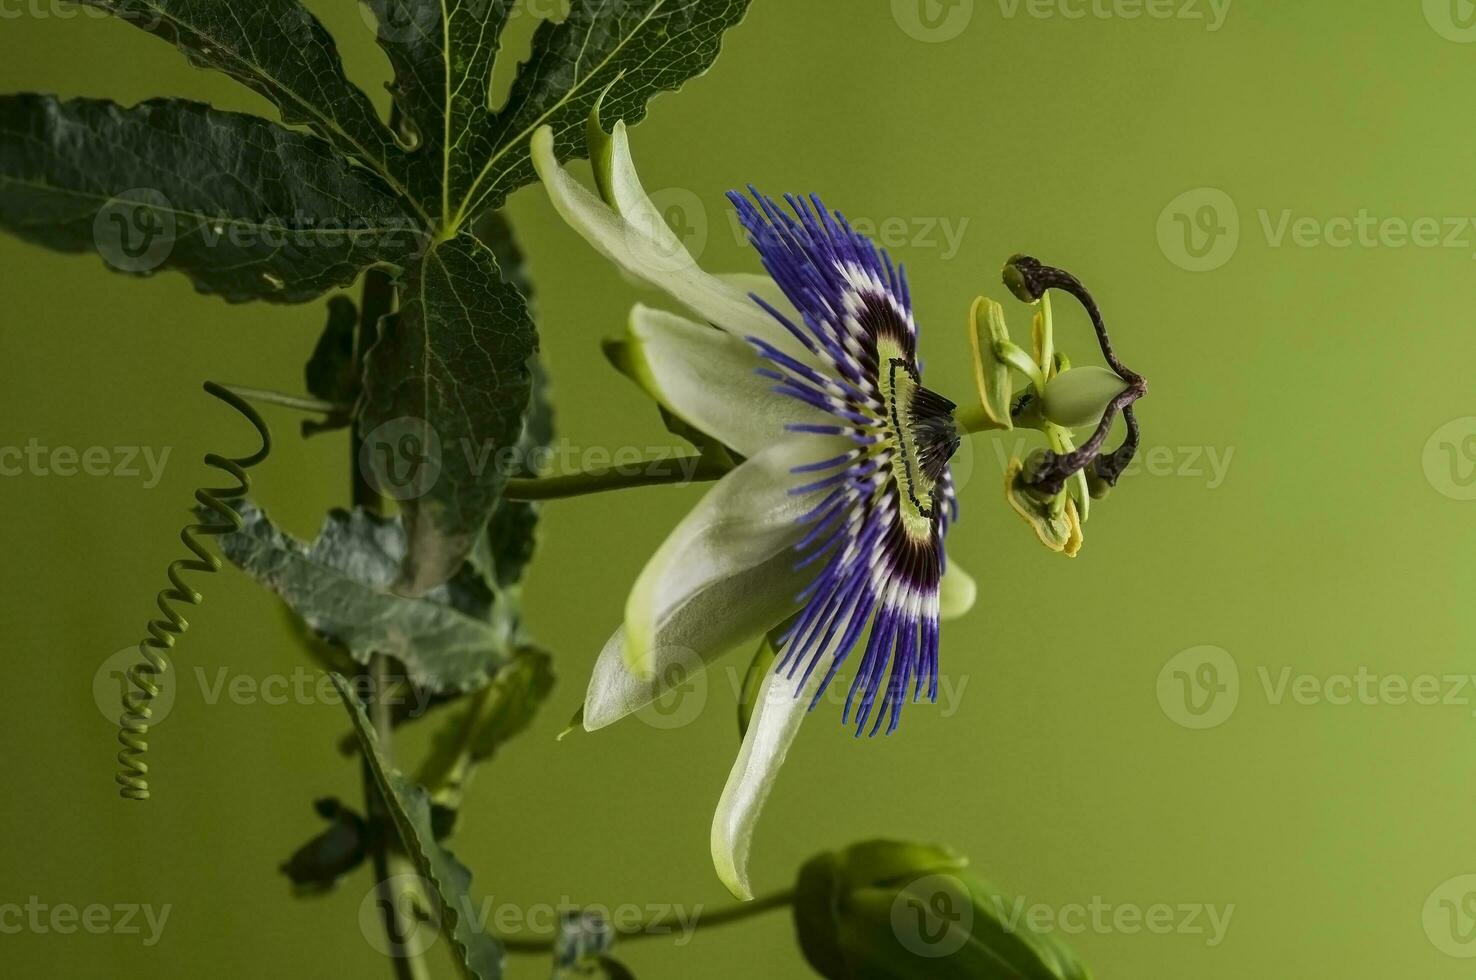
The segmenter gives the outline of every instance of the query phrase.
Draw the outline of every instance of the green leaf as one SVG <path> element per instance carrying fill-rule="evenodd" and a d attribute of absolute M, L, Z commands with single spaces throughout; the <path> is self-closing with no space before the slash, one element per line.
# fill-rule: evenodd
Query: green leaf
<path fill-rule="evenodd" d="M 221 71 L 275 103 L 288 124 L 307 124 L 345 154 L 365 163 L 390 184 L 397 185 L 396 173 L 404 169 L 403 154 L 366 94 L 346 78 L 334 38 L 298 0 L 253 0 L 249 4 L 230 0 L 83 0 L 177 46 L 193 66 Z"/>
<path fill-rule="evenodd" d="M 554 128 L 556 152 L 561 159 L 585 153 L 586 120 L 602 92 L 608 117 L 633 125 L 644 118 L 648 101 L 660 91 L 673 91 L 710 68 L 719 53 L 723 32 L 743 20 L 750 0 L 625 0 L 616 4 L 601 0 L 575 0 L 567 19 L 557 24 L 545 21 L 535 33 L 530 59 L 521 67 L 505 106 L 496 118 L 490 142 L 493 149 L 480 168 L 461 208 L 463 214 L 498 205 L 509 193 L 535 178 L 528 145 L 533 132 L 545 124 Z"/>
<path fill-rule="evenodd" d="M 535 551 L 539 509 L 537 503 L 501 499 L 497 502 L 486 532 L 479 540 L 470 557 L 499 595 L 500 612 L 507 614 L 516 629 L 520 602 L 517 587 Z M 538 454 L 550 447 L 554 439 L 555 415 L 550 395 L 550 381 L 540 358 L 536 355 L 529 361 L 532 389 L 516 451 L 512 455 L 510 476 L 535 477 Z M 534 315 L 532 286 L 524 258 L 503 212 L 487 212 L 477 223 L 476 234 L 493 252 L 504 279 L 517 288 L 529 305 L 530 317 Z"/>
<path fill-rule="evenodd" d="M 451 853 L 436 842 L 432 825 L 432 807 L 426 791 L 403 775 L 384 758 L 363 706 L 345 678 L 337 673 L 330 675 L 349 711 L 367 763 L 407 853 L 421 876 L 435 888 L 439 901 L 443 930 L 455 946 L 459 965 L 468 976 L 483 980 L 497 980 L 502 976 L 504 955 L 500 942 L 483 928 L 474 913 L 470 894 L 471 874 Z"/>
<path fill-rule="evenodd" d="M 360 866 L 368 854 L 369 833 L 365 820 L 352 809 L 344 807 L 337 798 L 325 798 L 315 802 L 315 809 L 319 816 L 330 823 L 328 827 L 296 851 L 280 868 L 293 884 L 294 893 L 300 896 L 323 894 L 333 889 L 342 877 Z"/>
<path fill-rule="evenodd" d="M 511 192 L 535 179 L 528 146 L 533 132 L 546 123 L 554 128 L 561 158 L 585 153 L 585 120 L 602 90 L 611 88 L 606 102 L 612 115 L 633 124 L 644 117 L 647 102 L 658 92 L 675 90 L 710 67 L 718 53 L 723 32 L 743 19 L 750 0 L 573 0 L 569 15 L 562 23 L 544 22 L 535 32 L 530 59 L 522 65 L 505 104 L 494 112 L 489 103 L 491 72 L 503 28 L 510 17 L 511 0 L 477 0 L 446 5 L 425 0 L 366 0 L 378 19 L 380 41 L 396 73 L 392 92 L 418 139 L 406 180 L 423 209 L 437 216 L 443 235 L 450 235 L 485 209 L 499 207 Z"/>
<path fill-rule="evenodd" d="M 252 116 L 218 111 L 197 102 L 154 100 L 126 109 L 108 101 L 21 94 L 0 96 L 0 227 L 32 242 L 66 252 L 97 251 L 113 269 L 142 276 L 167 268 L 184 272 L 201 292 L 218 294 L 231 301 L 303 302 L 352 281 L 367 264 L 404 262 L 422 247 L 416 223 L 383 181 L 347 160 L 321 139 Z"/>
<path fill-rule="evenodd" d="M 490 685 L 475 695 L 446 721 L 434 737 L 430 753 L 420 772 L 419 782 L 427 787 L 435 804 L 453 811 L 459 810 L 467 784 L 476 766 L 493 757 L 500 747 L 525 730 L 532 722 L 555 684 L 551 657 L 543 651 L 524 648 L 516 654 L 512 662 L 502 669 Z"/>
<path fill-rule="evenodd" d="M 404 556 L 405 536 L 399 521 L 361 511 L 330 511 L 316 540 L 309 546 L 278 530 L 262 510 L 249 502 L 242 505 L 243 529 L 219 538 L 224 556 L 278 595 L 314 630 L 345 646 L 358 664 L 367 664 L 373 653 L 387 654 L 402 662 L 415 683 L 433 691 L 466 691 L 482 687 L 507 660 L 507 637 L 490 623 L 491 597 L 474 575 L 466 574 L 415 599 L 395 594 L 389 590 Z"/>
<path fill-rule="evenodd" d="M 410 544 L 398 588 L 416 596 L 451 578 L 485 528 L 509 473 L 508 456 L 520 440 L 533 381 L 528 363 L 536 348 L 536 333 L 524 299 L 516 287 L 503 280 L 492 250 L 469 234 L 433 245 L 401 283 L 402 306 L 398 313 L 381 321 L 381 337 L 368 354 L 361 419 L 376 488 L 401 502 Z"/>
<path fill-rule="evenodd" d="M 435 0 L 364 0 L 378 21 L 377 37 L 394 70 L 395 81 L 390 89 L 414 142 L 406 178 L 413 194 L 438 227 L 452 233 L 460 224 L 453 219 L 477 166 L 493 149 L 487 142 L 491 77 L 502 31 L 512 12 L 512 0 L 461 0 L 449 4 Z"/>

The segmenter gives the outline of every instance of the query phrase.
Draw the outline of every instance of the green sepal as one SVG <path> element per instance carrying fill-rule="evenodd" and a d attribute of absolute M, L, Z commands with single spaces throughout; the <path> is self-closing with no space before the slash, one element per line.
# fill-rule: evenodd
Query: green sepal
<path fill-rule="evenodd" d="M 777 648 L 771 633 L 761 640 L 745 676 L 738 704 L 738 724 L 740 740 L 745 737 L 753 714 L 756 708 L 758 696 L 764 679 L 772 669 L 777 656 Z"/>
<path fill-rule="evenodd" d="M 613 86 L 621 80 L 618 75 L 597 97 L 587 119 L 586 128 L 586 139 L 592 170 L 598 191 L 602 199 L 613 209 L 619 210 L 611 188 L 614 150 L 613 134 L 604 129 L 601 119 L 601 111 L 605 97 Z"/>

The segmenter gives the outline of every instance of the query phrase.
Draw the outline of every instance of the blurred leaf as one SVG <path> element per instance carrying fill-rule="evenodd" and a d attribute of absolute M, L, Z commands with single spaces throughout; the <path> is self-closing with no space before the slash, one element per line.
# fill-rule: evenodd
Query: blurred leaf
<path fill-rule="evenodd" d="M 479 980 L 497 980 L 502 976 L 504 955 L 500 942 L 476 919 L 470 894 L 471 874 L 453 855 L 436 842 L 432 825 L 431 804 L 425 790 L 392 766 L 381 753 L 377 737 L 365 713 L 364 707 L 343 675 L 332 674 L 333 681 L 343 699 L 360 740 L 363 753 L 405 849 L 421 877 L 436 889 L 444 932 L 455 946 L 458 962 L 468 975 Z"/>
<path fill-rule="evenodd" d="M 1026 917 L 1017 913 L 1021 904 L 969 870 L 967 859 L 948 848 L 888 840 L 874 840 L 817 856 L 802 867 L 796 887 L 792 914 L 802 949 L 813 970 L 829 980 L 1090 980 L 1090 972 L 1053 933 L 1033 932 Z"/>
<path fill-rule="evenodd" d="M 345 406 L 345 411 L 332 413 L 322 420 L 303 420 L 302 429 L 304 437 L 346 427 L 351 423 L 350 411 L 359 394 L 362 371 L 354 355 L 359 314 L 354 302 L 345 295 L 335 295 L 328 301 L 328 317 L 323 331 L 305 368 L 305 383 L 307 391 L 317 399 Z"/>
<path fill-rule="evenodd" d="M 307 124 L 346 155 L 361 160 L 391 183 L 394 170 L 403 168 L 402 155 L 367 95 L 346 78 L 334 39 L 298 0 L 253 0 L 249 4 L 228 0 L 80 0 L 85 4 L 103 9 L 178 47 L 194 67 L 220 70 L 276 104 L 287 124 Z"/>
<path fill-rule="evenodd" d="M 362 269 L 375 262 L 403 263 L 421 247 L 418 225 L 387 185 L 319 139 L 253 116 L 218 111 L 200 103 L 156 99 L 125 109 L 108 101 L 22 94 L 0 96 L 0 227 L 34 243 L 65 252 L 97 251 L 113 269 L 143 276 L 165 268 L 184 272 L 200 292 L 218 294 L 230 301 L 304 302 L 355 279 Z"/>
<path fill-rule="evenodd" d="M 312 629 L 345 645 L 357 663 L 367 664 L 373 653 L 387 654 L 404 663 L 413 682 L 434 691 L 466 691 L 482 687 L 507 660 L 506 639 L 488 621 L 491 599 L 482 583 L 469 573 L 416 599 L 388 591 L 404 550 L 404 533 L 397 519 L 379 517 L 362 510 L 329 512 L 317 539 L 309 546 L 279 531 L 260 508 L 248 502 L 241 505 L 243 529 L 219 538 L 227 558 L 283 598 Z"/>
<path fill-rule="evenodd" d="M 465 789 L 476 765 L 491 758 L 501 746 L 525 730 L 531 723 L 555 684 L 551 657 L 544 651 L 525 649 L 519 651 L 511 662 L 503 668 L 488 686 L 466 701 L 465 705 L 444 722 L 434 737 L 428 758 L 420 771 L 419 782 L 428 788 L 433 802 L 454 814 L 461 806 Z M 445 826 L 442 836 L 452 828 Z"/>
<path fill-rule="evenodd" d="M 358 867 L 368 855 L 369 833 L 365 820 L 354 811 L 345 807 L 335 798 L 324 798 L 314 803 L 316 811 L 330 826 L 300 848 L 279 869 L 290 878 L 297 895 L 315 895 L 324 893 L 335 887 L 341 878 Z"/>
<path fill-rule="evenodd" d="M 535 330 L 521 292 L 503 280 L 491 249 L 467 234 L 431 247 L 401 283 L 401 310 L 381 321 L 381 337 L 368 353 L 360 422 L 369 436 L 412 426 L 435 470 L 423 471 L 425 482 L 407 494 L 387 485 L 377 489 L 400 500 L 410 543 L 399 584 L 404 593 L 416 596 L 436 587 L 454 575 L 484 530 L 508 475 L 505 455 L 520 440 L 532 383 L 528 362 L 536 348 Z"/>
<path fill-rule="evenodd" d="M 647 102 L 658 92 L 676 90 L 689 78 L 705 73 L 717 56 L 723 31 L 741 21 L 750 0 L 573 0 L 567 19 L 541 23 L 535 31 L 530 58 L 520 67 L 504 106 L 495 111 L 488 106 L 489 81 L 502 30 L 511 15 L 513 0 L 494 0 L 446 5 L 420 0 L 366 0 L 380 23 L 379 40 L 396 73 L 391 92 L 417 137 L 409 183 L 424 209 L 438 216 L 443 234 L 451 234 L 485 209 L 499 207 L 509 193 L 535 179 L 529 152 L 531 134 L 542 125 L 552 125 L 560 158 L 585 153 L 585 120 L 601 91 L 610 88 L 606 101 L 611 116 L 633 124 L 645 116 Z"/>

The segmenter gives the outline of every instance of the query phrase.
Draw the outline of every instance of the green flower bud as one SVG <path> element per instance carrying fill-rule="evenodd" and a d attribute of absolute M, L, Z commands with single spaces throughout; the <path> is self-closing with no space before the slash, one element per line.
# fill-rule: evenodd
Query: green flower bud
<path fill-rule="evenodd" d="M 969 870 L 967 859 L 946 848 L 879 839 L 818 856 L 801 868 L 793 910 L 801 947 L 812 968 L 830 980 L 1090 980 L 1089 972 L 1064 945 L 1048 935 L 1035 933 L 1008 911 L 1018 903 Z"/>
<path fill-rule="evenodd" d="M 1108 404 L 1128 387 L 1127 383 L 1113 371 L 1100 366 L 1087 366 L 1066 370 L 1049 381 L 1043 393 L 1043 406 L 1048 419 L 1066 428 L 1094 428 L 1099 422 Z"/>

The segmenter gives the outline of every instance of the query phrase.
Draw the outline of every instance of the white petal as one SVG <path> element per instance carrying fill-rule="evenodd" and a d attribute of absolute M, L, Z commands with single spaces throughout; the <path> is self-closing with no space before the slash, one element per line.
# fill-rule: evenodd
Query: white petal
<path fill-rule="evenodd" d="M 663 254 L 695 266 L 695 262 L 679 237 L 672 231 L 660 209 L 651 200 L 638 175 L 630 152 L 627 128 L 623 120 L 616 122 L 610 138 L 610 165 L 601 182 L 601 189 L 610 205 L 631 224 L 647 233 Z"/>
<path fill-rule="evenodd" d="M 795 475 L 792 468 L 836 456 L 851 447 L 849 441 L 835 437 L 799 435 L 767 447 L 723 477 L 669 535 L 639 576 L 627 601 L 625 620 L 626 664 L 639 677 L 649 677 L 655 665 L 651 654 L 668 640 L 659 634 L 670 619 L 703 593 L 776 558 L 792 567 L 797 559 L 791 550 L 808 529 L 798 519 L 817 504 L 825 491 L 796 494 L 791 491 L 805 481 L 815 482 L 816 474 Z M 804 578 L 782 575 L 784 588 L 797 593 L 803 589 Z M 779 624 L 780 615 L 758 631 Z"/>
<path fill-rule="evenodd" d="M 776 282 L 766 274 L 736 273 L 724 273 L 717 277 L 746 295 L 755 294 L 788 318 L 793 323 L 800 325 L 800 317 L 796 308 Z M 786 330 L 785 336 L 790 336 Z"/>
<path fill-rule="evenodd" d="M 945 571 L 940 584 L 940 618 L 944 620 L 956 619 L 967 613 L 975 604 L 978 589 L 975 580 L 959 565 L 951 553 L 947 558 Z"/>
<path fill-rule="evenodd" d="M 764 363 L 750 344 L 723 332 L 664 311 L 638 305 L 632 311 L 629 326 L 638 371 L 647 390 L 678 417 L 748 458 L 770 445 L 794 436 L 785 429 L 791 423 L 836 424 L 835 418 L 814 406 L 773 390 L 776 382 L 755 372 Z M 814 455 L 808 462 L 826 458 Z"/>
<path fill-rule="evenodd" d="M 659 625 L 651 652 L 652 676 L 643 680 L 626 667 L 624 626 L 616 630 L 600 653 L 586 692 L 582 724 L 587 731 L 597 731 L 649 705 L 667 691 L 689 681 L 733 649 L 749 647 L 754 639 L 795 613 L 795 596 L 803 586 L 793 569 L 793 559 L 787 552 L 745 572 L 719 582 L 690 599 Z M 694 682 L 694 698 L 718 687 L 704 675 Z"/>
<path fill-rule="evenodd" d="M 766 274 L 729 273 L 718 275 L 720 279 L 747 295 L 756 295 L 800 329 L 806 329 L 801 316 L 787 296 L 775 281 Z M 770 315 L 766 331 L 754 335 L 803 363 L 816 368 L 828 375 L 834 373 L 835 368 L 825 357 L 802 344 L 788 329 Z"/>
<path fill-rule="evenodd" d="M 814 672 L 803 690 L 795 697 L 795 682 L 771 671 L 760 690 L 756 708 L 716 810 L 710 834 L 710 850 L 717 874 L 736 898 L 747 901 L 753 898 L 748 872 L 749 855 L 755 825 L 808 709 L 811 700 L 825 672 L 823 667 Z"/>
<path fill-rule="evenodd" d="M 532 141 L 532 160 L 554 206 L 564 220 L 601 253 L 629 273 L 652 286 L 660 288 L 710 322 L 738 336 L 761 335 L 778 327 L 771 317 L 735 287 L 702 271 L 683 250 L 675 255 L 660 241 L 664 236 L 626 220 L 579 183 L 558 164 L 554 154 L 552 131 L 545 126 L 536 132 Z"/>
<path fill-rule="evenodd" d="M 559 165 L 554 154 L 552 131 L 544 126 L 532 138 L 532 160 L 552 202 L 563 219 L 601 253 L 639 281 L 662 290 L 712 324 L 739 338 L 759 337 L 790 353 L 803 349 L 780 323 L 753 301 L 747 293 L 758 292 L 768 300 L 777 287 L 772 285 L 757 289 L 752 281 L 731 282 L 705 273 L 667 225 L 658 207 L 648 198 L 635 173 L 623 127 L 618 125 L 613 139 L 608 191 L 619 207 L 619 213 L 581 185 Z M 790 310 L 787 301 L 779 310 Z"/>

